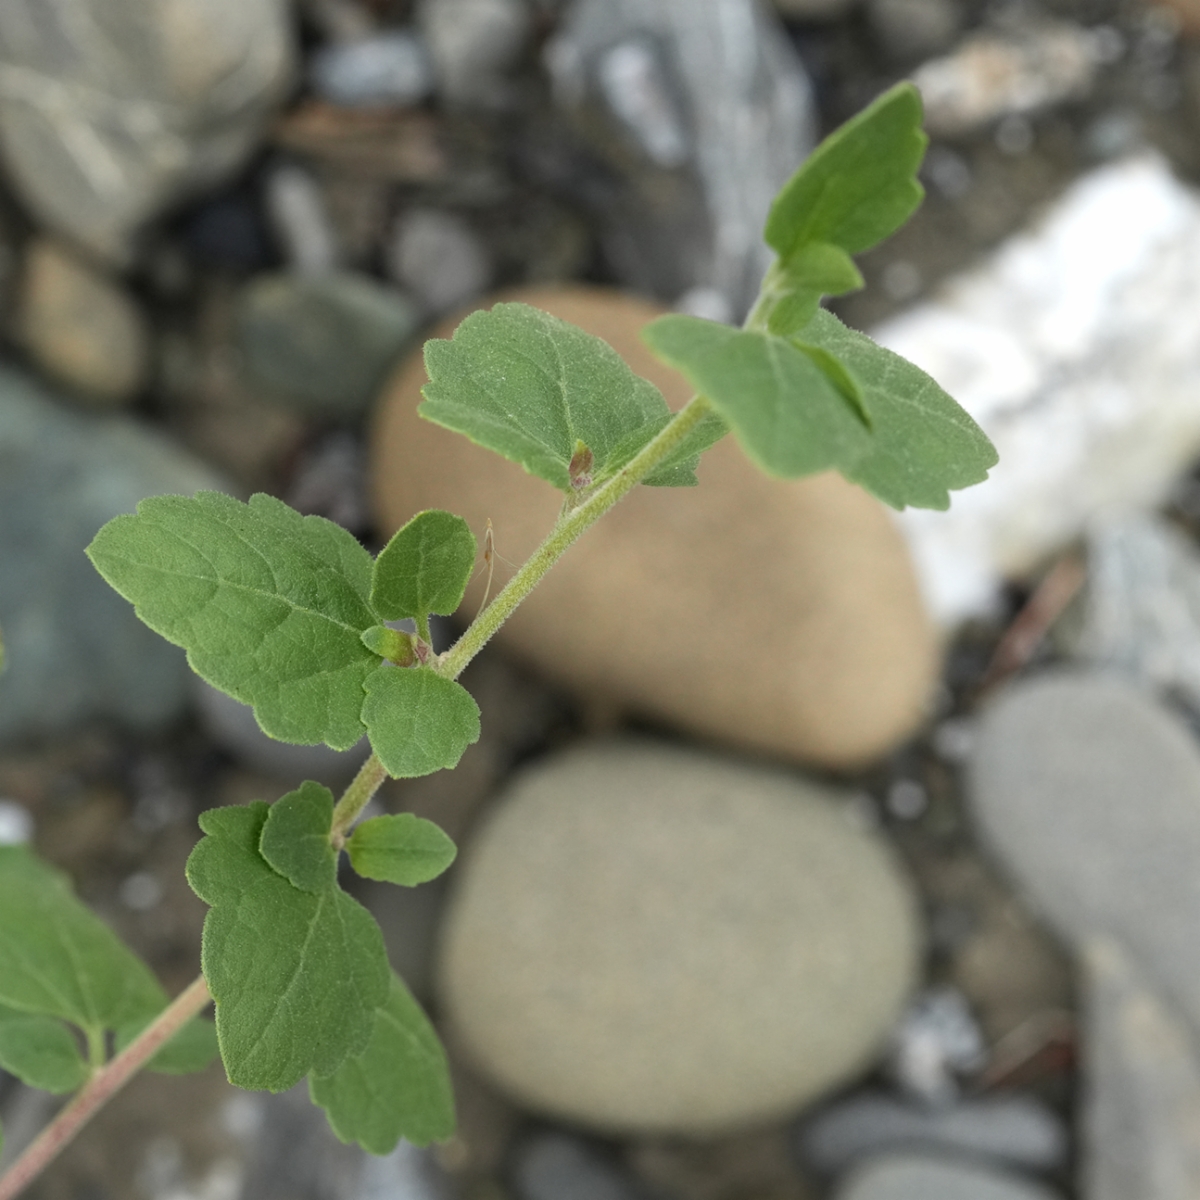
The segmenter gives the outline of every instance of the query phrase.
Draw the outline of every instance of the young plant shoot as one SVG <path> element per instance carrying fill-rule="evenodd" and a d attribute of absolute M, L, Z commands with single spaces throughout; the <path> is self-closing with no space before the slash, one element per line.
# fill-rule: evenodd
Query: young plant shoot
<path fill-rule="evenodd" d="M 445 1055 L 429 1022 L 389 963 L 376 921 L 337 882 L 341 854 L 359 875 L 411 887 L 436 877 L 454 860 L 454 845 L 436 825 L 408 814 L 357 819 L 383 780 L 451 769 L 479 735 L 479 709 L 457 677 L 574 539 L 635 486 L 692 487 L 702 453 L 729 432 L 762 471 L 785 480 L 834 469 L 890 505 L 946 509 L 950 492 L 984 480 L 997 455 L 972 419 L 923 371 L 842 324 L 820 301 L 863 286 L 854 258 L 901 227 L 923 198 L 916 174 L 926 145 L 917 91 L 906 83 L 889 91 L 819 146 L 774 200 L 764 234 L 776 257 L 743 329 L 674 314 L 650 322 L 642 336 L 653 353 L 688 379 L 696 395 L 678 414 L 603 341 L 541 311 L 511 302 L 469 315 L 450 339 L 427 343 L 423 416 L 514 462 L 564 493 L 563 510 L 543 543 L 446 652 L 434 652 L 428 621 L 457 611 L 477 559 L 476 537 L 460 517 L 439 510 L 416 513 L 374 560 L 351 534 L 322 517 L 302 516 L 271 496 L 156 496 L 104 526 L 87 551 L 96 568 L 148 626 L 182 648 L 199 677 L 246 705 L 273 739 L 347 750 L 366 735 L 372 754 L 340 800 L 312 781 L 276 800 L 208 810 L 187 867 L 188 883 L 207 905 L 199 978 L 171 1004 L 147 967 L 74 897 L 65 878 L 21 847 L 0 847 L 0 1066 L 34 1088 L 76 1096 L 0 1181 L 0 1200 L 15 1198 L 101 1104 L 140 1068 L 177 1073 L 202 1068 L 218 1051 L 232 1084 L 278 1092 L 304 1080 L 339 1138 L 385 1155 L 403 1138 L 420 1145 L 452 1135 L 455 1117 Z M 415 622 L 414 634 L 391 627 L 404 618 Z M 200 1016 L 212 1000 L 216 1025 Z"/>

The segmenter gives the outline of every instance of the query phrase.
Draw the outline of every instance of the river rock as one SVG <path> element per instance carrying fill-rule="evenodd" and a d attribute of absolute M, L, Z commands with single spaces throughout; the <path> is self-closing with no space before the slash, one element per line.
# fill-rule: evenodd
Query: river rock
<path fill-rule="evenodd" d="M 416 309 L 401 293 L 363 274 L 346 271 L 314 275 L 294 273 L 264 274 L 249 282 L 239 298 L 236 318 L 238 343 L 245 360 L 248 378 L 268 393 L 306 412 L 353 419 L 367 407 L 394 359 L 408 347 L 420 321 Z"/>
<path fill-rule="evenodd" d="M 1057 1193 L 1042 1185 L 1008 1173 L 937 1158 L 906 1154 L 891 1156 L 872 1161 L 853 1173 L 837 1191 L 833 1200 L 1057 1200 Z"/>
<path fill-rule="evenodd" d="M 254 148 L 267 120 L 287 91 L 294 56 L 289 6 L 285 0 L 99 0 L 13 0 L 0 6 L 0 149 L 10 179 L 38 219 L 105 258 L 122 263 L 131 257 L 133 236 L 141 225 L 186 194 L 231 174 Z"/>
<path fill-rule="evenodd" d="M 19 317 L 22 339 L 36 361 L 60 382 L 98 403 L 114 406 L 130 399 L 145 385 L 150 340 L 142 314 L 130 295 L 120 285 L 50 239 L 36 239 L 27 252 L 21 291 Z"/>
<path fill-rule="evenodd" d="M 222 481 L 196 460 L 129 420 L 69 412 L 29 379 L 9 369 L 0 370 L 0 569 L 0 626 L 3 630 L 8 667 L 0 683 L 0 740 L 61 731 L 91 716 L 111 717 L 137 729 L 159 728 L 179 715 L 186 701 L 188 672 L 183 653 L 141 624 L 131 606 L 100 578 L 83 551 L 103 523 L 150 495 L 222 487 Z"/>
<path fill-rule="evenodd" d="M 1006 690 L 984 715 L 969 772 L 969 796 L 983 838 L 1062 935 L 1075 944 L 1102 933 L 1125 945 L 1150 982 L 1200 1030 L 1200 887 L 1195 864 L 1200 861 L 1200 756 L 1192 732 L 1181 720 L 1131 684 L 1094 673 L 1055 671 L 1019 683 Z"/>
<path fill-rule="evenodd" d="M 856 808 L 829 791 L 798 779 L 647 742 L 621 741 L 584 746 L 526 771 L 489 815 L 462 863 L 443 931 L 438 977 L 446 1011 L 466 1051 L 493 1080 L 531 1108 L 604 1130 L 701 1134 L 778 1117 L 862 1071 L 880 1051 L 916 977 L 921 940 L 914 896 L 885 844 L 855 821 Z"/>
<path fill-rule="evenodd" d="M 639 488 L 589 531 L 561 560 L 499 633 L 498 640 L 537 665 L 548 676 L 576 690 L 729 743 L 836 766 L 862 762 L 885 752 L 920 723 L 936 669 L 936 649 L 901 539 L 881 505 L 833 474 L 784 484 L 759 474 L 729 437 L 704 456 L 698 489 Z M 553 525 L 562 498 L 552 487 L 464 439 L 415 416 L 426 372 L 416 355 L 393 376 L 376 416 L 371 447 L 372 498 L 381 532 L 390 533 L 423 508 L 440 507 L 462 514 L 480 537 L 489 517 L 495 530 L 498 581 L 530 554 Z M 599 288 L 518 290 L 503 298 L 530 302 L 605 338 L 678 409 L 691 394 L 682 378 L 650 357 L 636 333 L 659 309 Z M 484 593 L 481 577 L 469 588 L 463 611 L 474 614 Z M 449 337 L 451 323 L 434 331 Z"/>
<path fill-rule="evenodd" d="M 1193 1037 L 1184 1022 L 1140 976 L 1129 954 L 1110 938 L 1095 937 L 1086 944 L 1082 955 L 1085 969 L 1084 1006 L 1086 1021 L 1084 1045 L 1083 1158 L 1087 1200 L 1187 1200 L 1200 1194 L 1200 1066 Z"/>

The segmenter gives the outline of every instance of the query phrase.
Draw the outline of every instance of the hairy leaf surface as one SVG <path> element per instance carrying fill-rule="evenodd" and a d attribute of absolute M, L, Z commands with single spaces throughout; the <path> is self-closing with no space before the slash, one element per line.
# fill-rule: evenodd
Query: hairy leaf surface
<path fill-rule="evenodd" d="M 73 1092 L 87 1080 L 89 1070 L 80 1052 L 76 1038 L 60 1020 L 0 1006 L 0 1067 L 29 1086 L 57 1094 Z"/>
<path fill-rule="evenodd" d="M 0 847 L 0 1004 L 30 1013 L 59 1017 L 92 1032 L 112 1029 L 166 1002 L 161 987 L 144 963 L 75 897 L 66 878 L 19 845 Z"/>
<path fill-rule="evenodd" d="M 371 557 L 348 532 L 321 517 L 302 517 L 271 497 L 256 494 L 247 505 L 217 492 L 199 492 L 195 497 L 159 496 L 141 501 L 135 514 L 118 516 L 102 528 L 87 551 L 102 576 L 135 606 L 140 619 L 168 640 L 185 648 L 192 668 L 213 686 L 252 706 L 263 731 L 280 740 L 346 749 L 360 739 L 361 682 L 379 661 L 360 641 L 362 631 L 378 622 L 369 605 Z"/>
<path fill-rule="evenodd" d="M 337 879 L 337 856 L 330 841 L 334 800 L 329 788 L 307 780 L 297 789 L 280 798 L 271 807 L 262 832 L 260 851 L 267 863 L 300 890 L 317 894 L 334 887 Z"/>
<path fill-rule="evenodd" d="M 379 1010 L 370 1042 L 361 1054 L 350 1058 L 330 1077 L 309 1076 L 312 1101 L 324 1108 L 334 1133 L 344 1142 L 356 1142 L 372 1154 L 385 1155 L 391 1152 L 402 1137 L 418 1146 L 450 1137 L 455 1127 L 453 1096 L 445 1054 L 427 1018 L 400 979 L 393 974 L 387 1003 Z"/>
<path fill-rule="evenodd" d="M 569 494 L 573 491 L 569 466 L 580 442 L 592 453 L 591 483 L 599 483 L 618 471 L 658 432 L 671 414 L 657 387 L 633 373 L 614 349 L 601 339 L 544 312 L 520 303 L 499 303 L 489 311 L 471 313 L 450 338 L 426 342 L 425 359 L 430 382 L 424 387 L 420 415 L 508 458 Z M 668 485 L 695 482 L 685 471 L 656 473 L 654 482 Z"/>
<path fill-rule="evenodd" d="M 270 808 L 257 801 L 248 806 L 233 806 L 207 811 L 199 820 L 205 835 L 188 860 L 188 879 L 196 893 L 212 907 L 205 921 L 201 966 L 216 1004 L 216 1026 L 222 1057 L 231 1082 L 248 1089 L 286 1090 L 310 1071 L 331 1075 L 348 1056 L 361 1052 L 370 1038 L 376 1010 L 387 998 L 389 972 L 381 934 L 371 915 L 335 885 L 318 894 L 298 890 L 265 861 L 258 850 Z"/>
<path fill-rule="evenodd" d="M 643 330 L 643 338 L 660 359 L 681 371 L 698 392 L 706 396 L 733 430 L 746 454 L 770 475 L 789 478 L 815 473 L 853 458 L 864 450 L 871 436 L 861 416 L 812 358 L 783 338 L 760 332 L 737 330 L 692 316 L 670 315 L 655 320 Z"/>
<path fill-rule="evenodd" d="M 445 678 L 426 668 L 401 668 L 382 665 L 365 681 L 366 699 L 362 708 L 362 719 L 367 727 L 371 746 L 390 775 L 397 778 L 416 777 L 455 767 L 467 746 L 477 741 L 480 733 L 479 710 L 469 693 L 458 683 Z"/>
<path fill-rule="evenodd" d="M 478 544 L 468 525 L 462 518 L 441 510 L 428 510 L 418 514 L 394 534 L 375 561 L 370 598 L 373 608 L 383 619 L 394 620 L 423 616 L 432 613 L 449 616 L 458 608 L 474 566 Z"/>
<path fill-rule="evenodd" d="M 364 877 L 406 886 L 414 886 L 431 880 L 444 872 L 454 860 L 457 852 L 453 841 L 433 822 L 406 813 L 369 818 L 355 828 L 346 846 L 354 870 Z"/>
<path fill-rule="evenodd" d="M 994 446 L 976 423 L 929 375 L 903 357 L 880 346 L 860 332 L 848 328 L 832 314 L 821 310 L 799 336 L 835 356 L 857 383 L 872 424 L 872 435 L 865 451 L 838 465 L 845 475 L 896 509 L 910 506 L 944 510 L 949 507 L 949 491 L 980 483 L 998 460 Z"/>

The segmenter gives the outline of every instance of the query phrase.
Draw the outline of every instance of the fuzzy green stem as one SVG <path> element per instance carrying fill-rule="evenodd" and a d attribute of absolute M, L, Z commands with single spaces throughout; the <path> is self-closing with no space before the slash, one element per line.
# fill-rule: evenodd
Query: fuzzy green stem
<path fill-rule="evenodd" d="M 344 844 L 346 835 L 354 822 L 389 775 L 377 756 L 373 752 L 364 763 L 334 808 L 330 839 L 335 848 L 340 850 Z"/>
<path fill-rule="evenodd" d="M 101 1069 L 105 1064 L 107 1057 L 107 1049 L 105 1031 L 101 1028 L 93 1028 L 85 1030 L 88 1060 L 93 1071 Z"/>
<path fill-rule="evenodd" d="M 504 622 L 571 544 L 593 523 L 666 459 L 711 410 L 709 402 L 702 396 L 695 396 L 622 470 L 602 484 L 577 506 L 561 514 L 550 534 L 449 651 L 442 655 L 438 663 L 438 672 L 451 679 L 457 678 Z"/>
<path fill-rule="evenodd" d="M 74 1138 L 95 1113 L 167 1042 L 190 1020 L 199 1014 L 209 1002 L 211 997 L 203 977 L 199 977 L 166 1008 L 128 1047 L 97 1071 L 57 1116 L 26 1149 L 0 1181 L 0 1200 L 14 1200 Z"/>
<path fill-rule="evenodd" d="M 424 641 L 432 647 L 432 638 L 430 628 L 430 619 L 428 614 L 421 614 L 416 617 L 416 626 L 418 634 Z"/>

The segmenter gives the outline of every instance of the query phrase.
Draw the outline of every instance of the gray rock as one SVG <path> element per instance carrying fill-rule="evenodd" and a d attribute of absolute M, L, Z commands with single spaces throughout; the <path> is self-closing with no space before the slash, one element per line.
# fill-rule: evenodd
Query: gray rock
<path fill-rule="evenodd" d="M 277 167 L 267 175 L 264 191 L 265 210 L 273 233 L 288 266 L 299 273 L 319 274 L 333 271 L 339 264 L 340 257 L 337 234 L 329 218 L 320 187 L 310 172 L 299 166 L 290 164 Z"/>
<path fill-rule="evenodd" d="M 1082 955 L 1085 968 L 1084 1010 L 1086 1019 L 1084 1044 L 1083 1167 L 1086 1200 L 1188 1200 L 1200 1194 L 1200 1065 L 1192 1032 L 1167 1003 L 1141 978 L 1130 957 L 1112 939 L 1096 938 L 1086 943 Z"/>
<path fill-rule="evenodd" d="M 873 1161 L 853 1173 L 836 1191 L 834 1200 L 1056 1200 L 1058 1194 L 1041 1185 L 1008 1173 L 917 1155 L 896 1155 Z M 1130 1193 L 1124 1200 L 1130 1200 L 1135 1193 Z"/>
<path fill-rule="evenodd" d="M 866 1156 L 903 1150 L 913 1150 L 990 1160 L 1003 1165 L 1040 1170 L 1063 1166 L 1068 1155 L 1068 1136 L 1060 1119 L 1041 1102 L 1029 1096 L 996 1096 L 965 1101 L 952 1107 L 932 1109 L 907 1102 L 883 1093 L 860 1093 L 827 1109 L 800 1127 L 798 1143 L 802 1161 L 824 1174 L 836 1175 Z"/>
<path fill-rule="evenodd" d="M 451 213 L 430 209 L 412 209 L 402 214 L 394 226 L 386 252 L 388 270 L 392 277 L 418 300 L 430 315 L 440 315 L 461 307 L 487 290 L 491 283 L 493 271 L 489 255 L 481 240 L 463 219 Z"/>
<path fill-rule="evenodd" d="M 423 41 L 411 31 L 392 30 L 348 42 L 323 46 L 313 55 L 310 65 L 310 79 L 316 92 L 331 103 L 350 107 L 380 105 L 411 105 L 423 100 L 433 90 L 433 67 Z"/>
<path fill-rule="evenodd" d="M 514 1152 L 513 1178 L 518 1200 L 638 1200 L 639 1192 L 631 1179 L 612 1162 L 583 1140 L 570 1134 L 546 1132 L 527 1139 Z"/>
<path fill-rule="evenodd" d="M 15 801 L 0 798 L 0 845 L 16 845 L 28 843 L 32 840 L 34 829 L 34 819 L 28 808 Z"/>
<path fill-rule="evenodd" d="M 0 680 L 0 740 L 60 731 L 92 716 L 112 717 L 140 729 L 157 728 L 177 717 L 186 702 L 188 672 L 183 653 L 141 624 L 130 605 L 103 582 L 82 551 L 103 523 L 150 495 L 222 487 L 222 481 L 208 469 L 161 438 L 124 419 L 77 414 L 59 407 L 48 393 L 14 370 L 0 370 L 0 569 L 0 626 L 4 631 L 8 668 Z"/>
<path fill-rule="evenodd" d="M 951 45 L 961 25 L 964 14 L 956 0 L 868 0 L 867 15 L 880 46 L 890 56 L 897 59 L 916 59 L 943 52 Z"/>
<path fill-rule="evenodd" d="M 438 979 L 447 1010 L 471 1055 L 491 1078 L 533 1108 L 603 1129 L 701 1133 L 778 1117 L 862 1070 L 879 1051 L 914 979 L 920 939 L 912 893 L 887 848 L 835 794 L 797 779 L 648 743 L 626 741 L 585 746 L 527 771 L 490 815 L 462 863 L 443 929 Z"/>
<path fill-rule="evenodd" d="M 133 236 L 142 224 L 184 195 L 231 174 L 254 148 L 265 122 L 284 95 L 290 80 L 294 53 L 287 0 L 182 0 L 147 5 L 146 0 L 13 0 L 0 6 L 0 148 L 11 179 L 38 219 L 108 259 L 123 263 L 131 257 Z"/>
<path fill-rule="evenodd" d="M 51 239 L 35 239 L 27 251 L 21 289 L 18 319 L 22 340 L 34 358 L 49 374 L 86 398 L 103 405 L 118 405 L 133 398 L 146 383 L 150 339 L 142 313 L 126 290 Z"/>
<path fill-rule="evenodd" d="M 1131 949 L 1152 985 L 1200 1030 L 1200 873 L 1200 756 L 1193 735 L 1183 722 L 1137 689 L 1121 681 L 1087 673 L 1052 672 L 1011 686 L 983 716 L 968 775 L 970 802 L 985 841 L 1062 935 L 1076 944 L 1098 933 L 1112 936 Z"/>
<path fill-rule="evenodd" d="M 700 5 L 688 0 L 576 0 L 546 53 L 558 100 L 621 181 L 616 195 L 606 196 L 604 243 L 607 256 L 624 284 L 669 302 L 694 288 L 716 288 L 739 320 L 755 296 L 771 255 L 761 243 L 761 230 L 772 198 L 815 144 L 815 123 L 809 82 L 776 18 L 752 0 L 716 0 Z"/>
<path fill-rule="evenodd" d="M 858 6 L 860 0 L 774 0 L 774 6 L 784 18 L 791 20 L 810 22 L 838 21 Z"/>
<path fill-rule="evenodd" d="M 1149 514 L 1129 513 L 1099 518 L 1088 531 L 1088 572 L 1080 628 L 1070 640 L 1075 655 L 1098 667 L 1115 672 L 1148 689 L 1178 694 L 1200 712 L 1200 559 L 1192 542 L 1170 523 Z"/>
<path fill-rule="evenodd" d="M 505 74 L 515 65 L 525 48 L 532 29 L 531 13 L 525 0 L 421 0 L 417 13 L 418 24 L 433 60 L 438 92 L 444 100 L 455 105 L 492 105 L 503 100 L 505 89 Z"/>
<path fill-rule="evenodd" d="M 418 312 L 403 295 L 365 275 L 337 272 L 315 276 L 291 274 L 261 275 L 250 282 L 240 296 L 236 319 L 238 340 L 250 379 L 282 400 L 311 413 L 350 418 L 363 413 L 395 358 L 409 347 L 418 327 Z"/>
<path fill-rule="evenodd" d="M 957 1097 L 959 1089 L 957 1075 L 980 1069 L 986 1060 L 986 1041 L 965 997 L 953 988 L 942 987 L 928 991 L 917 997 L 896 1027 L 889 1056 L 889 1072 L 901 1088 L 916 1098 L 930 1104 L 947 1104 Z"/>
<path fill-rule="evenodd" d="M 194 675 L 191 680 L 191 690 L 206 730 L 215 742 L 243 763 L 278 779 L 283 785 L 296 786 L 308 778 L 334 786 L 343 786 L 350 781 L 369 753 L 365 740 L 350 750 L 339 752 L 324 745 L 296 745 L 275 740 L 263 732 L 255 720 L 252 709 L 212 687 Z"/>

